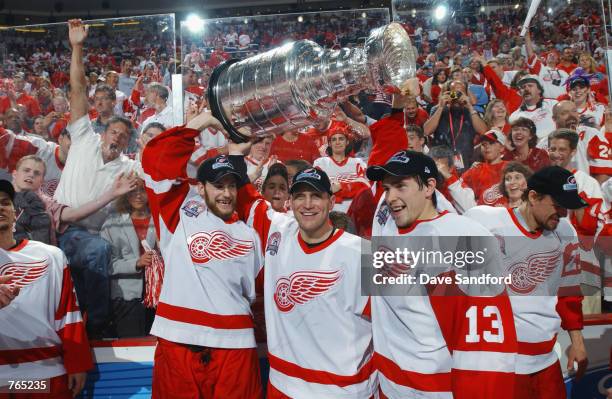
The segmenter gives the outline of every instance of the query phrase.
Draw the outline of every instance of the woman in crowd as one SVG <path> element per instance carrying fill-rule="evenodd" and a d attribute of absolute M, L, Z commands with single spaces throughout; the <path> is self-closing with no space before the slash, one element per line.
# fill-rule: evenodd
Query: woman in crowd
<path fill-rule="evenodd" d="M 349 139 L 349 134 L 346 129 L 340 128 L 337 129 L 331 128 L 328 134 L 328 146 L 326 150 L 328 156 L 319 158 L 314 161 L 313 166 L 321 169 L 326 172 L 332 182 L 332 189 L 335 195 L 336 203 L 334 210 L 342 212 L 346 212 L 349 208 L 353 197 L 365 187 L 369 186 L 368 182 L 365 176 L 366 165 L 361 159 L 350 157 L 352 149 Z"/>
<path fill-rule="evenodd" d="M 431 88 L 431 104 L 437 104 L 439 100 L 439 96 L 442 90 L 442 86 L 447 82 L 448 78 L 446 73 L 446 69 L 442 68 L 434 72 L 432 79 Z"/>
<path fill-rule="evenodd" d="M 484 120 L 489 128 L 490 129 L 497 129 L 503 132 L 507 135 L 510 131 L 510 126 L 508 122 L 508 113 L 505 106 L 504 102 L 500 99 L 497 98 L 490 101 L 486 108 L 484 115 Z"/>
<path fill-rule="evenodd" d="M 550 165 L 550 160 L 548 154 L 545 150 L 536 147 L 537 142 L 536 125 L 532 120 L 521 117 L 512 123 L 510 127 L 510 143 L 513 150 L 506 150 L 503 156 L 503 160 L 508 161 L 517 161 L 527 166 L 534 172 L 542 168 Z"/>
<path fill-rule="evenodd" d="M 262 195 L 271 205 L 274 210 L 278 212 L 287 212 L 287 207 L 289 196 L 289 181 L 287 169 L 282 163 L 276 163 L 271 165 L 265 178 L 262 185 Z"/>
<path fill-rule="evenodd" d="M 154 248 L 156 243 L 155 232 L 148 205 L 148 201 L 143 182 L 141 180 L 136 189 L 118 198 L 115 205 L 117 214 L 109 218 L 104 224 L 101 231 L 101 236 L 110 243 L 112 248 L 111 271 L 112 324 L 116 327 L 117 337 L 129 337 L 142 336 L 148 334 L 153 318 L 153 310 L 145 308 L 142 302 L 143 290 L 144 268 L 152 266 L 153 256 L 153 251 L 148 251 L 142 244 L 143 239 L 147 243 L 148 249 Z"/>
<path fill-rule="evenodd" d="M 526 166 L 519 162 L 509 162 L 505 167 L 502 173 L 502 177 L 499 186 L 499 188 L 504 200 L 502 205 L 512 208 L 518 207 L 522 202 L 522 196 L 527 187 L 527 179 L 534 173 Z"/>
<path fill-rule="evenodd" d="M 585 75 L 572 75 L 568 80 L 568 93 L 571 100 L 575 105 L 580 118 L 580 124 L 589 126 L 598 129 L 603 125 L 604 121 L 605 106 L 595 101 L 594 95 L 591 91 L 591 79 Z"/>
<path fill-rule="evenodd" d="M 49 138 L 48 137 L 47 129 L 45 125 L 45 118 L 42 116 L 38 116 L 33 120 L 32 134 L 39 136 L 45 139 Z"/>

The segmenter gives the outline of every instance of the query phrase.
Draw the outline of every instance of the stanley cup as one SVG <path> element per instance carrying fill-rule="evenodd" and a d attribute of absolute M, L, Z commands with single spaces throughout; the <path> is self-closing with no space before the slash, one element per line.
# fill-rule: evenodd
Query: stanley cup
<path fill-rule="evenodd" d="M 337 50 L 325 49 L 312 41 L 304 40 L 296 41 L 243 60 L 230 60 L 218 66 L 213 72 L 209 82 L 208 95 L 211 112 L 223 125 L 235 142 L 244 142 L 253 137 L 277 134 L 310 126 L 324 126 L 329 123 L 337 103 L 363 90 L 370 91 L 396 89 L 407 79 L 416 76 L 416 53 L 404 28 L 399 23 L 392 23 L 386 26 L 375 29 L 370 33 L 363 48 L 344 48 Z"/>

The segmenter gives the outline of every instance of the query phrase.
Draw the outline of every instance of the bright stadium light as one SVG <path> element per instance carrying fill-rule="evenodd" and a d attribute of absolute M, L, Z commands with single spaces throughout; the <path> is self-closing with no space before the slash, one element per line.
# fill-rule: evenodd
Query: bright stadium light
<path fill-rule="evenodd" d="M 248 24 L 248 19 L 245 18 L 243 22 L 245 23 L 243 24 Z"/>
<path fill-rule="evenodd" d="M 367 15 L 366 12 L 362 12 L 361 17 L 365 19 L 366 17 L 367 19 Z"/>
<path fill-rule="evenodd" d="M 414 7 L 411 12 L 413 18 L 416 17 L 416 10 Z"/>
<path fill-rule="evenodd" d="M 297 20 L 299 21 L 297 22 L 301 22 L 299 23 L 303 22 L 304 18 L 303 20 L 303 16 L 299 15 L 301 16 L 298 16 Z"/>
<path fill-rule="evenodd" d="M 484 5 L 480 7 L 480 12 L 483 13 L 485 12 L 485 6 Z"/>
<path fill-rule="evenodd" d="M 204 20 L 203 20 L 196 14 L 189 14 L 186 19 L 185 23 L 189 31 L 194 32 L 198 32 L 202 30 L 204 26 Z"/>
<path fill-rule="evenodd" d="M 444 19 L 446 16 L 448 12 L 448 6 L 444 4 L 440 4 L 435 8 L 434 13 L 434 18 L 439 21 Z"/>
<path fill-rule="evenodd" d="M 552 14 L 552 12 L 553 12 L 551 7 L 549 7 L 547 11 L 548 14 Z"/>
<path fill-rule="evenodd" d="M 516 3 L 514 7 L 515 11 L 517 9 L 519 9 L 520 5 L 518 2 L 517 5 Z"/>

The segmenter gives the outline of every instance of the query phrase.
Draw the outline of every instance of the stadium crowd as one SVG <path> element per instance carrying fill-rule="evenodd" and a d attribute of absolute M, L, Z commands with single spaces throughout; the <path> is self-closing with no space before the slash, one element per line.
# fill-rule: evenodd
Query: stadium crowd
<path fill-rule="evenodd" d="M 383 92 L 357 95 L 338 105 L 330 127 L 288 132 L 276 137 L 258 138 L 246 158 L 249 178 L 277 212 L 289 212 L 289 189 L 294 175 L 314 164 L 330 176 L 336 203 L 330 218 L 335 226 L 369 238 L 382 191 L 364 175 L 367 166 L 383 163 L 401 148 L 425 153 L 434 159 L 444 180 L 437 188 L 459 215 L 477 205 L 520 206 L 529 176 L 546 166 L 557 165 L 573 172 L 581 194 L 590 207 L 567 215 L 579 234 L 586 312 L 601 313 L 603 298 L 612 299 L 612 266 L 606 238 L 611 229 L 612 169 L 612 122 L 600 16 L 591 2 L 571 4 L 553 16 L 540 10 L 527 37 L 518 36 L 523 17 L 511 8 L 499 9 L 487 15 L 477 13 L 442 30 L 429 18 L 416 18 L 404 24 L 418 51 L 418 89 L 407 96 L 396 96 Z M 17 213 L 16 236 L 58 245 L 69 259 L 79 301 L 87 317 L 88 332 L 92 338 L 147 335 L 164 264 L 158 250 L 140 164 L 143 149 L 149 140 L 175 125 L 172 112 L 170 78 L 176 67 L 171 36 L 159 32 L 155 24 L 139 31 L 138 36 L 106 34 L 104 29 L 91 28 L 83 52 L 72 51 L 66 36 L 6 40 L 0 92 L 0 173 L 15 184 Z M 377 21 L 371 19 L 344 18 L 340 15 L 274 27 L 270 20 L 245 24 L 240 20 L 211 29 L 197 39 L 185 43 L 179 67 L 182 74 L 187 122 L 206 107 L 205 87 L 213 67 L 236 54 L 243 57 L 278 45 L 287 40 L 311 39 L 329 47 L 357 45 Z M 189 178 L 195 179 L 198 165 L 207 158 L 228 152 L 227 140 L 221 132 L 210 127 L 200 134 L 188 167 Z M 396 128 L 392 133 L 376 125 L 382 119 Z"/>

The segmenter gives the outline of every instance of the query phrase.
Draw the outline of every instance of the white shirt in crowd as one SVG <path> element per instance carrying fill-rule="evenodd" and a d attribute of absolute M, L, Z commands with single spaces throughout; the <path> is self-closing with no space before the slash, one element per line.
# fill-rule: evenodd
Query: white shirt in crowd
<path fill-rule="evenodd" d="M 541 108 L 529 107 L 524 107 L 524 109 L 519 108 L 510 115 L 509 122 L 512 123 L 522 116 L 531 120 L 535 123 L 537 131 L 537 136 L 539 140 L 548 137 L 549 134 L 556 129 L 556 125 L 552 118 L 553 111 L 553 107 L 557 102 L 557 100 L 551 99 L 543 99 Z"/>
<path fill-rule="evenodd" d="M 171 105 L 167 105 L 161 112 L 155 114 L 144 120 L 141 126 L 143 130 L 151 123 L 156 123 L 154 122 L 161 123 L 165 128 L 170 128 L 174 126 L 173 119 L 173 109 Z"/>

